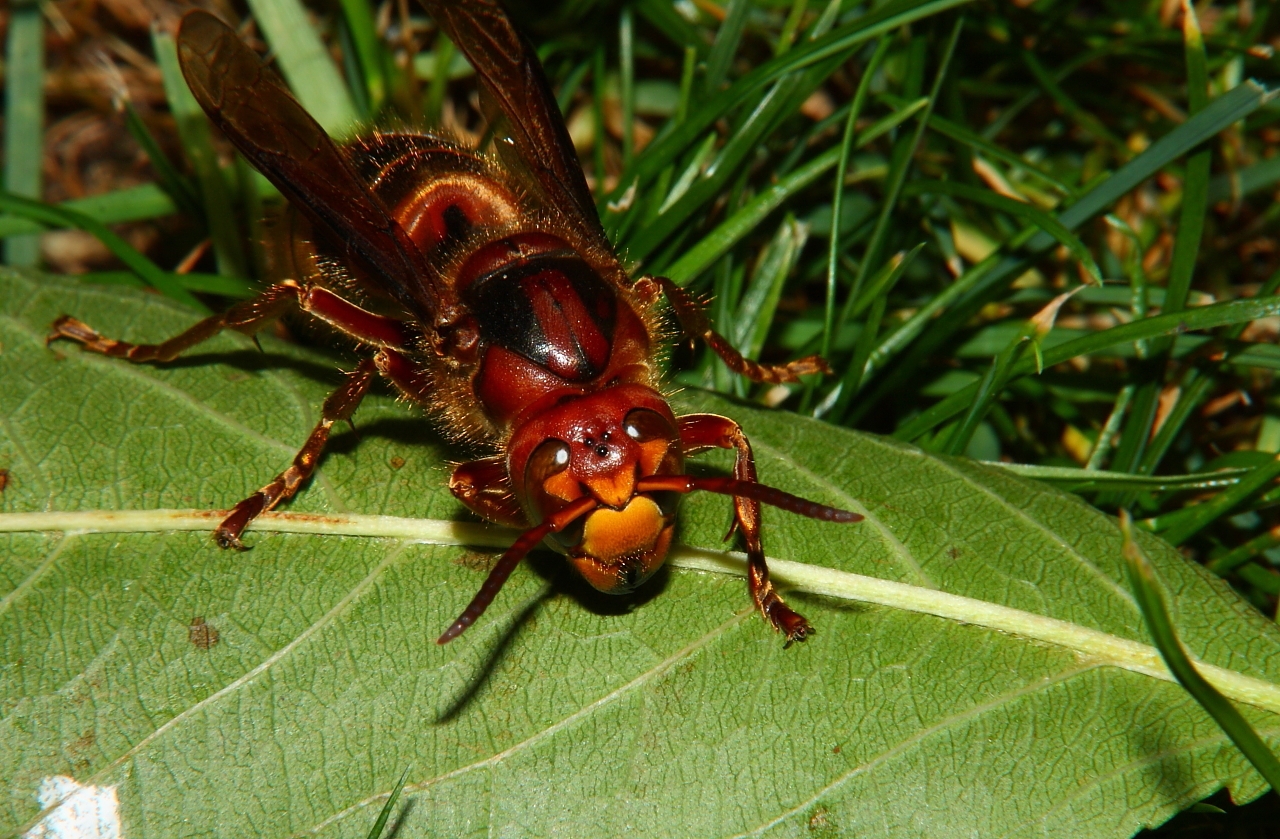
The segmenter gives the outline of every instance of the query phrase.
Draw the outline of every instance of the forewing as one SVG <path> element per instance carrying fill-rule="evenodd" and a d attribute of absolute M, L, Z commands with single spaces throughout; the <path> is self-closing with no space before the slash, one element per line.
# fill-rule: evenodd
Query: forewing
<path fill-rule="evenodd" d="M 385 290 L 428 325 L 441 308 L 439 277 L 378 198 L 371 193 L 340 148 L 267 69 L 261 59 L 225 23 L 209 13 L 197 10 L 183 17 L 177 40 L 180 65 L 192 93 L 210 118 L 254 166 L 343 250 L 385 284 Z"/>
<path fill-rule="evenodd" d="M 420 0 L 431 15 L 466 56 L 482 80 L 486 92 L 506 118 L 501 128 L 514 144 L 522 161 L 532 175 L 546 198 L 599 247 L 610 250 L 583 173 L 559 109 L 533 47 L 513 27 L 503 8 L 493 0 Z"/>

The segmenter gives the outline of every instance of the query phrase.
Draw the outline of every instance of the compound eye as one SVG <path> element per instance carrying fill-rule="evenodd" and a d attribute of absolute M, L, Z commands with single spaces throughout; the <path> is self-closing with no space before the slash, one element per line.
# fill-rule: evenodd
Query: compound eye
<path fill-rule="evenodd" d="M 539 444 L 527 461 L 525 472 L 525 486 L 536 491 L 543 489 L 548 479 L 564 471 L 568 467 L 570 460 L 570 451 L 568 443 L 551 437 Z"/>
<path fill-rule="evenodd" d="M 633 440 L 639 443 L 643 443 L 657 440 L 670 441 L 675 439 L 677 435 L 675 430 L 667 419 L 655 411 L 645 408 L 636 408 L 629 412 L 624 419 L 623 427 L 626 434 Z"/>

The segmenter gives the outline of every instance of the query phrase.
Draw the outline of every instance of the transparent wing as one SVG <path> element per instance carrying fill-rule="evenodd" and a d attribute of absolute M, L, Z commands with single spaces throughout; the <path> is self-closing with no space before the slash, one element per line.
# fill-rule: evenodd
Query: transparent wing
<path fill-rule="evenodd" d="M 423 5 L 475 68 L 489 97 L 504 117 L 496 126 L 499 145 L 507 138 L 541 191 L 542 195 L 598 247 L 612 252 L 600 223 L 595 205 L 559 109 L 533 47 L 514 28 L 502 7 L 493 0 L 421 0 Z"/>
<path fill-rule="evenodd" d="M 427 325 L 441 308 L 442 285 L 436 272 L 356 172 L 343 151 L 268 70 L 256 53 L 243 43 L 233 29 L 209 13 L 197 10 L 183 17 L 177 39 L 179 62 L 192 93 L 210 118 L 254 166 L 349 257 L 368 271 L 370 277 Z"/>

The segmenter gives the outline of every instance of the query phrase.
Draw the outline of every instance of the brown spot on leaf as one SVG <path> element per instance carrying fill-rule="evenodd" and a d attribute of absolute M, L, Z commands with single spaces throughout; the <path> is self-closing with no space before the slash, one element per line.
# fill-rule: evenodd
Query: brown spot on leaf
<path fill-rule="evenodd" d="M 3 493 L 9 484 L 10 474 L 9 469 L 0 469 L 0 493 Z"/>
<path fill-rule="evenodd" d="M 473 552 L 464 552 L 453 560 L 453 563 L 469 570 L 479 572 L 487 572 L 491 570 L 499 555 Z"/>
<path fill-rule="evenodd" d="M 389 464 L 392 469 L 397 470 L 401 469 L 405 464 L 406 462 L 404 458 L 398 456 L 394 456 L 390 458 Z"/>
<path fill-rule="evenodd" d="M 204 616 L 197 616 L 192 618 L 188 628 L 188 638 L 190 643 L 200 649 L 207 650 L 219 642 L 220 634 L 216 628 L 206 622 Z"/>
<path fill-rule="evenodd" d="M 960 558 L 961 552 L 957 547 L 952 546 L 947 549 L 947 553 L 950 558 L 954 560 Z"/>

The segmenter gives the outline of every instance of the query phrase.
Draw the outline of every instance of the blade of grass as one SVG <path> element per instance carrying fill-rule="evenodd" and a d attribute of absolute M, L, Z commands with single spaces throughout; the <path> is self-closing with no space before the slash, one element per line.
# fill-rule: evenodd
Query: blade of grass
<path fill-rule="evenodd" d="M 864 366 L 873 348 L 887 306 L 888 294 L 926 244 L 922 241 L 909 252 L 899 252 L 889 259 L 872 279 L 851 312 L 851 316 L 856 317 L 869 306 L 870 310 L 865 322 L 855 341 L 851 364 Z M 832 409 L 839 394 L 839 389 L 833 389 L 823 401 L 811 413 L 816 417 L 823 417 Z"/>
<path fill-rule="evenodd" d="M 183 175 L 163 151 L 146 125 L 142 120 L 130 101 L 125 100 L 120 102 L 120 107 L 125 116 L 126 129 L 143 150 L 157 175 L 160 188 L 173 199 L 173 203 L 182 212 L 187 214 L 203 223 L 203 212 L 195 186 L 189 178 Z"/>
<path fill-rule="evenodd" d="M 358 125 L 357 111 L 341 75 L 311 22 L 307 11 L 298 0 L 246 0 L 258 25 L 275 55 L 277 67 L 298 100 L 313 118 L 333 137 L 344 140 Z"/>
<path fill-rule="evenodd" d="M 1122 160 L 1130 156 L 1129 150 L 1122 139 L 1114 135 L 1098 118 L 1075 102 L 1044 67 L 1032 51 L 1023 51 L 1023 60 L 1033 77 L 1048 96 L 1058 105 L 1062 112 L 1087 132 L 1099 140 L 1110 144 Z"/>
<path fill-rule="evenodd" d="M 974 433 L 1013 375 L 1012 365 L 1022 357 L 1028 348 L 1034 350 L 1037 374 L 1043 370 L 1043 358 L 1040 343 L 1051 330 L 1061 307 L 1074 295 L 1074 291 L 1059 295 L 1032 318 L 1026 321 L 992 363 L 978 384 L 976 396 L 961 421 L 955 426 L 945 442 L 940 444 L 939 449 L 947 454 L 958 455 L 966 451 Z"/>
<path fill-rule="evenodd" d="M 680 199 L 674 202 L 650 224 L 639 230 L 635 236 L 623 243 L 630 259 L 642 260 L 720 195 L 725 187 L 741 171 L 741 165 L 774 130 L 789 116 L 797 111 L 810 95 L 845 57 L 837 56 L 805 72 L 780 80 L 763 96 L 743 122 L 732 129 L 728 140 L 709 166 Z"/>
<path fill-rule="evenodd" d="M 1158 531 L 1163 538 L 1176 546 L 1183 543 L 1217 519 L 1230 513 L 1253 496 L 1267 488 L 1280 476 L 1280 457 L 1264 466 L 1254 469 L 1231 488 L 1219 493 L 1207 502 L 1183 508 L 1151 520 L 1152 527 Z"/>
<path fill-rule="evenodd" d="M 835 325 L 835 305 L 837 285 L 837 269 L 841 247 L 841 227 L 844 194 L 849 155 L 856 134 L 856 121 L 863 110 L 872 79 L 876 76 L 892 42 L 891 38 L 884 38 L 878 44 L 861 77 L 849 110 L 840 146 L 833 197 L 827 267 L 826 293 L 823 326 L 819 354 L 826 358 L 830 353 Z M 850 292 L 850 298 L 855 297 L 857 292 L 855 279 L 855 289 Z M 860 268 L 857 279 L 863 275 Z"/>
<path fill-rule="evenodd" d="M 236 222 L 237 216 L 229 183 L 218 162 L 206 116 L 187 87 L 179 66 L 174 39 L 156 28 L 152 34 L 152 41 L 164 88 L 184 151 L 195 173 L 204 206 L 204 212 L 219 273 L 230 276 L 248 276 L 248 271 L 243 246 L 243 236 Z"/>
<path fill-rule="evenodd" d="M 163 217 L 178 212 L 173 200 L 157 184 L 148 183 L 99 195 L 65 201 L 53 206 L 82 214 L 104 224 L 111 224 Z M 50 225 L 44 224 L 17 215 L 5 214 L 0 216 L 0 238 L 50 229 Z"/>
<path fill-rule="evenodd" d="M 242 299 L 254 296 L 258 290 L 254 285 L 244 280 L 215 274 L 193 273 L 179 274 L 167 272 L 174 282 L 189 291 L 213 294 Z M 128 271 L 104 271 L 75 275 L 75 279 L 81 282 L 105 285 L 115 285 L 139 288 L 147 288 L 147 284 L 136 274 Z"/>
<path fill-rule="evenodd" d="M 747 0 L 729 0 L 726 15 L 717 32 L 705 64 L 705 73 L 703 81 L 703 96 L 708 97 L 719 91 L 727 76 L 728 70 L 739 45 L 746 20 L 747 13 L 751 5 Z"/>
<path fill-rule="evenodd" d="M 788 212 L 772 240 L 762 254 L 741 298 L 735 317 L 731 319 L 734 346 L 747 357 L 754 358 L 759 356 L 773 321 L 786 279 L 794 268 L 808 237 L 808 227 Z"/>
<path fill-rule="evenodd" d="M 1121 432 L 1120 443 L 1112 464 L 1112 469 L 1150 474 L 1163 456 L 1167 446 L 1153 447 L 1152 431 L 1157 415 L 1167 367 L 1173 343 L 1172 338 L 1162 337 L 1152 342 L 1150 349 L 1152 361 L 1138 365 L 1135 371 L 1137 384 L 1131 413 Z M 1167 313 L 1184 309 L 1198 254 L 1208 205 L 1207 194 L 1212 151 L 1203 149 L 1190 156 L 1187 163 L 1179 222 L 1166 289 L 1164 309 Z M 1188 79 L 1188 105 L 1191 116 L 1204 111 L 1208 103 L 1206 55 L 1194 9 L 1184 1 L 1183 6 L 1183 30 Z M 1131 496 L 1103 496 L 1099 503 L 1130 504 Z M 1168 440 L 1182 427 L 1180 421 L 1169 429 Z"/>
<path fill-rule="evenodd" d="M 793 46 L 797 32 L 807 6 L 807 0 L 793 0 L 791 8 L 780 32 L 774 51 L 775 56 L 783 55 Z"/>
<path fill-rule="evenodd" d="M 430 125 L 437 125 L 441 123 L 443 111 L 443 104 L 447 93 L 449 78 L 448 69 L 455 56 L 455 45 L 442 30 L 437 34 L 434 46 L 435 68 L 428 85 L 424 111 L 424 120 Z"/>
<path fill-rule="evenodd" d="M 379 839 L 404 788 L 410 768 L 406 767 L 395 786 L 390 793 L 387 800 L 367 835 L 367 839 Z"/>
<path fill-rule="evenodd" d="M 1176 236 L 1165 297 L 1164 310 L 1170 312 L 1184 309 L 1196 265 L 1208 210 L 1208 189 L 1212 151 L 1207 148 L 1194 153 L 1187 161 L 1178 231 Z M 1183 2 L 1183 10 L 1189 113 L 1194 115 L 1204 110 L 1208 103 L 1208 70 L 1204 46 L 1195 11 L 1189 2 Z M 1163 456 L 1166 446 L 1151 446 L 1137 465 L 1137 470 L 1150 475 Z M 1169 354 L 1173 342 L 1168 338 L 1156 341 L 1152 348 L 1153 354 Z M 1170 437 L 1182 427 L 1180 422 L 1170 428 Z"/>
<path fill-rule="evenodd" d="M 1236 746 L 1274 790 L 1280 790 L 1280 762 L 1253 728 L 1230 702 L 1200 674 L 1188 657 L 1170 618 L 1155 570 L 1133 538 L 1131 520 L 1127 511 L 1121 510 L 1120 527 L 1124 538 L 1123 551 L 1127 566 L 1129 581 L 1153 641 L 1170 671 L 1178 681 L 1218 724 Z"/>
<path fill-rule="evenodd" d="M 1246 468 L 1239 468 L 1180 475 L 1138 476 L 1127 473 L 1118 473 L 1099 470 L 1011 463 L 999 461 L 983 461 L 988 465 L 1026 477 L 1032 478 L 1068 488 L 1075 492 L 1104 488 L 1139 489 L 1156 492 L 1214 489 L 1233 486 L 1252 471 Z"/>
<path fill-rule="evenodd" d="M 619 14 L 620 93 L 622 116 L 622 164 L 624 171 L 631 166 L 634 155 L 635 110 L 634 59 L 634 44 L 633 17 L 630 7 L 624 7 Z"/>
<path fill-rule="evenodd" d="M 1007 197 L 986 189 L 953 181 L 920 180 L 906 185 L 903 190 L 903 197 L 910 197 L 928 194 L 942 194 L 974 202 L 1019 218 L 1028 227 L 1034 227 L 1048 234 L 1074 256 L 1097 286 L 1102 286 L 1102 273 L 1091 252 L 1082 240 L 1050 214 L 1026 202 Z"/>
<path fill-rule="evenodd" d="M 1280 527 L 1275 527 L 1226 553 L 1206 563 L 1206 568 L 1219 576 L 1223 576 L 1272 549 L 1280 545 Z"/>
<path fill-rule="evenodd" d="M 388 95 L 389 88 L 387 74 L 388 56 L 378 35 L 371 5 L 363 0 L 338 0 L 359 71 L 368 103 L 367 117 L 371 118 L 381 111 Z"/>
<path fill-rule="evenodd" d="M 201 311 L 209 311 L 175 280 L 173 275 L 162 270 L 101 223 L 87 216 L 63 207 L 57 207 L 0 190 L 0 209 L 10 213 L 20 214 L 30 219 L 55 226 L 80 229 L 90 233 L 99 239 L 111 252 L 131 269 L 148 285 L 169 297 Z"/>
<path fill-rule="evenodd" d="M 4 67 L 5 83 L 4 146 L 4 190 L 38 200 L 42 196 L 44 93 L 44 30 L 41 9 L 35 0 L 15 0 L 10 10 Z M 4 261 L 9 265 L 34 266 L 40 260 L 40 243 L 38 235 L 8 237 L 4 242 Z"/>
<path fill-rule="evenodd" d="M 788 198 L 818 179 L 823 173 L 835 166 L 838 160 L 839 148 L 832 148 L 759 194 L 717 227 L 666 269 L 666 275 L 679 284 L 684 285 L 711 266 L 717 259 L 744 237 L 754 231 L 763 218 L 779 206 Z"/>

